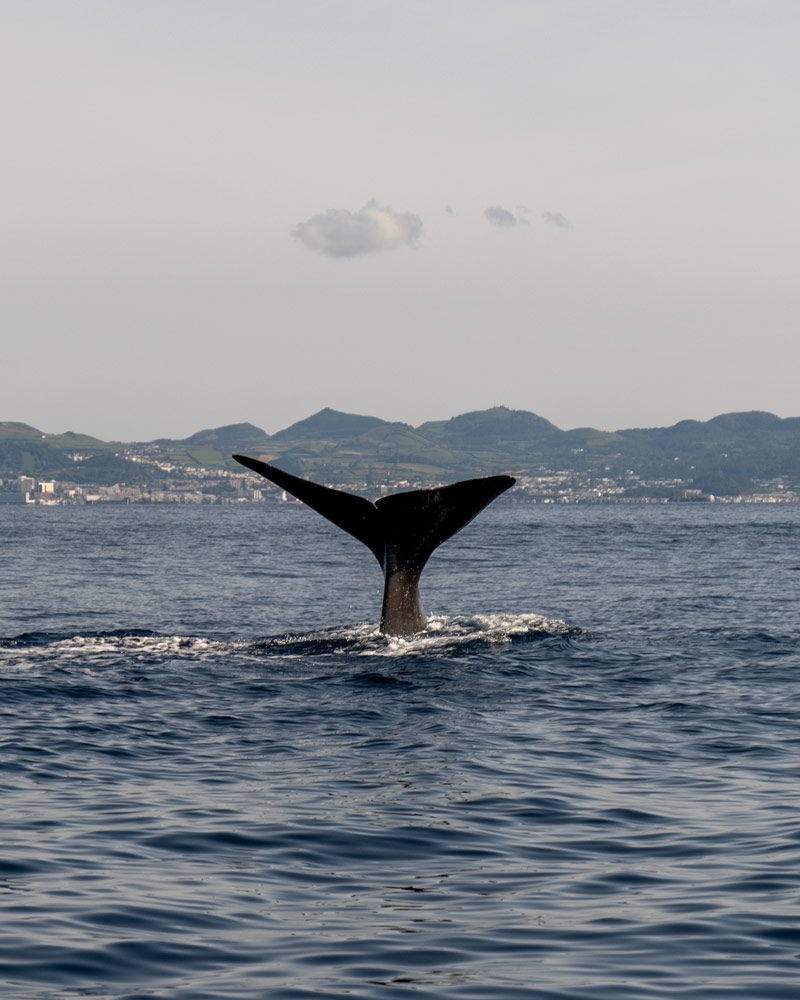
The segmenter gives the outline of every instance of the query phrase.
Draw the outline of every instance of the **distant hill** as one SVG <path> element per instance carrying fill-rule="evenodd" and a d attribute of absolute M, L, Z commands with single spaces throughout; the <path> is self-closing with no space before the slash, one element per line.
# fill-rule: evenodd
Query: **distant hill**
<path fill-rule="evenodd" d="M 43 437 L 42 432 L 26 424 L 17 422 L 9 422 L 0 422 L 0 438 L 11 437 L 27 437 L 36 436 Z"/>
<path fill-rule="evenodd" d="M 363 433 L 388 423 L 380 418 L 350 414 L 328 408 L 324 408 L 310 417 L 295 423 L 273 435 L 273 441 L 329 440 L 336 441 L 350 440 L 358 437 Z"/>
<path fill-rule="evenodd" d="M 504 443 L 535 442 L 564 433 L 546 419 L 526 411 L 511 410 L 501 405 L 484 411 L 475 411 L 451 418 L 449 421 L 429 422 L 419 428 L 419 433 L 432 439 L 437 439 L 459 448 L 473 448 L 481 444 L 495 446 Z"/>
<path fill-rule="evenodd" d="M 404 480 L 432 482 L 504 472 L 516 474 L 569 470 L 628 483 L 638 477 L 649 482 L 683 480 L 705 491 L 723 495 L 751 490 L 754 481 L 786 477 L 800 484 L 800 418 L 783 419 L 761 411 L 723 414 L 706 421 L 685 420 L 669 427 L 624 429 L 610 432 L 583 427 L 565 431 L 535 413 L 500 406 L 414 426 L 326 408 L 271 435 L 249 422 L 202 430 L 182 440 L 159 439 L 148 444 L 123 445 L 72 432 L 50 436 L 24 423 L 0 422 L 0 472 L 5 477 L 25 474 L 85 483 L 94 474 L 98 484 L 119 481 L 142 482 L 162 475 L 147 459 L 180 468 L 237 468 L 230 455 L 241 452 L 279 463 L 290 472 L 331 483 L 373 483 Z M 125 462 L 126 453 L 139 450 L 142 463 Z"/>
<path fill-rule="evenodd" d="M 208 430 L 199 431 L 182 442 L 188 445 L 204 445 L 227 449 L 231 447 L 237 447 L 245 443 L 260 447 L 267 444 L 270 440 L 269 435 L 261 429 L 249 423 L 239 423 Z"/>
<path fill-rule="evenodd" d="M 160 449 L 163 459 L 176 465 L 187 467 L 224 468 L 232 466 L 231 454 L 238 451 L 245 451 L 249 453 L 264 454 L 269 445 L 270 437 L 266 432 L 251 423 L 244 422 L 200 431 L 184 439 L 157 439 L 152 443 Z"/>

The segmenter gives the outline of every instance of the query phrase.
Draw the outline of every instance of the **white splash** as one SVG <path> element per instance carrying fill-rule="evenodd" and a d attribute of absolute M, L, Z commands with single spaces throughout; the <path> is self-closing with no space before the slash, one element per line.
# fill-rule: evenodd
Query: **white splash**
<path fill-rule="evenodd" d="M 264 637 L 258 640 L 217 640 L 199 636 L 164 635 L 90 634 L 59 638 L 22 637 L 0 643 L 0 671 L 18 671 L 70 665 L 89 672 L 121 664 L 157 667 L 167 662 L 207 663 L 233 656 L 242 661 L 265 663 L 277 659 L 300 659 L 323 656 L 371 656 L 394 657 L 426 655 L 447 655 L 470 646 L 503 646 L 519 640 L 557 638 L 586 639 L 589 634 L 560 620 L 549 619 L 537 614 L 495 614 L 468 616 L 432 616 L 424 632 L 409 638 L 382 635 L 375 623 L 364 623 L 306 633 Z"/>

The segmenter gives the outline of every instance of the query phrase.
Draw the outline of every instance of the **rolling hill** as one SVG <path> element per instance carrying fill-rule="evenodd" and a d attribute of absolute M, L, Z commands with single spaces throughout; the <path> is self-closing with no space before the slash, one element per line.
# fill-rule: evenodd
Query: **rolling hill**
<path fill-rule="evenodd" d="M 249 422 L 202 430 L 182 440 L 161 438 L 149 443 L 120 444 L 73 432 L 49 434 L 19 422 L 0 423 L 0 472 L 6 477 L 24 474 L 86 483 L 88 473 L 96 475 L 98 485 L 128 475 L 131 482 L 162 478 L 164 472 L 151 463 L 187 468 L 234 469 L 231 453 L 244 453 L 280 464 L 288 471 L 326 482 L 438 481 L 504 472 L 520 474 L 571 469 L 624 481 L 633 476 L 649 481 L 682 479 L 705 491 L 723 494 L 751 489 L 753 481 L 783 477 L 800 482 L 800 418 L 785 419 L 760 411 L 723 414 L 706 421 L 685 420 L 669 427 L 625 429 L 609 432 L 586 427 L 564 431 L 534 413 L 499 406 L 417 426 L 326 408 L 271 435 Z"/>

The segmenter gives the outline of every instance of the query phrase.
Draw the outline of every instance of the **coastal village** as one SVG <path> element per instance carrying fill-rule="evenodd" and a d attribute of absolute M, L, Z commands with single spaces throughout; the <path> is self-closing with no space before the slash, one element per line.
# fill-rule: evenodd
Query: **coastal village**
<path fill-rule="evenodd" d="M 88 485 L 62 480 L 41 480 L 24 474 L 0 481 L 0 504 L 52 506 L 91 504 L 143 504 L 160 503 L 183 504 L 230 504 L 280 502 L 299 502 L 261 477 L 251 472 L 180 466 L 128 449 L 117 456 L 167 474 L 152 485 L 128 485 L 123 482 L 110 485 Z M 527 504 L 653 504 L 697 502 L 736 503 L 800 503 L 800 490 L 786 477 L 755 482 L 756 492 L 731 496 L 716 496 L 691 487 L 691 482 L 680 478 L 645 481 L 629 470 L 623 479 L 608 476 L 602 478 L 573 470 L 557 470 L 541 467 L 533 473 L 517 474 L 517 481 L 504 502 Z M 444 485 L 440 482 L 400 480 L 395 482 L 329 483 L 325 485 L 372 497 L 399 490 Z"/>
<path fill-rule="evenodd" d="M 250 455 L 300 477 L 371 498 L 402 489 L 421 489 L 498 473 L 514 475 L 517 483 L 504 497 L 502 503 L 539 504 L 800 503 L 800 418 L 782 419 L 761 411 L 721 415 L 705 422 L 685 420 L 671 427 L 607 432 L 584 428 L 564 432 L 536 414 L 497 407 L 415 427 L 326 408 L 270 436 L 248 422 L 205 430 L 181 440 L 161 438 L 148 442 L 108 442 L 71 431 L 51 436 L 22 423 L 0 422 L 0 504 L 35 506 L 103 504 L 228 504 L 294 502 L 282 489 L 233 461 L 233 454 Z"/>

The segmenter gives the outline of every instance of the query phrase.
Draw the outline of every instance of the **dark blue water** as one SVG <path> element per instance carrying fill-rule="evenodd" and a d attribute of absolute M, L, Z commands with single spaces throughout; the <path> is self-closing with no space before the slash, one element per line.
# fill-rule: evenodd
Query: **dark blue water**
<path fill-rule="evenodd" d="M 604 998 L 794 998 L 800 991 L 800 506 L 525 507 L 499 502 L 435 555 L 422 581 L 431 630 L 415 641 L 387 640 L 375 632 L 382 580 L 372 554 L 304 507 L 276 504 L 236 507 L 0 508 L 0 994 L 5 998 L 104 998 L 198 1000 L 225 998 Z"/>

